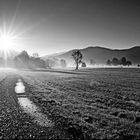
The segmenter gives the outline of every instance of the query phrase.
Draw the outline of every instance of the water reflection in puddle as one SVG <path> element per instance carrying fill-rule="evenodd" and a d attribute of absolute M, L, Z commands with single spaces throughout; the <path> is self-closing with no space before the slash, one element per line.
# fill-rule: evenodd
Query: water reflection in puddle
<path fill-rule="evenodd" d="M 39 108 L 30 100 L 27 98 L 26 94 L 24 94 L 25 92 L 25 87 L 22 81 L 19 79 L 17 83 L 16 82 L 15 91 L 17 94 L 18 101 L 20 105 L 23 109 L 23 110 L 34 118 L 34 122 L 39 124 L 39 125 L 48 127 L 52 126 L 52 122 L 49 120 L 48 119 L 46 115 L 42 113 L 41 112 Z"/>
<path fill-rule="evenodd" d="M 25 87 L 21 80 L 19 78 L 17 84 L 16 82 L 15 91 L 17 93 L 25 93 Z"/>

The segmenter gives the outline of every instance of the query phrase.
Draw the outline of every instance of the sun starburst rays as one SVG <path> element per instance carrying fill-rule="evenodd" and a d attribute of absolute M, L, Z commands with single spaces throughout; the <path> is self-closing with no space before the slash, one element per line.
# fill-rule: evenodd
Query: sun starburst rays
<path fill-rule="evenodd" d="M 0 57 L 2 57 L 6 60 L 5 61 L 12 56 L 12 53 L 11 53 L 13 50 L 19 52 L 17 51 L 21 51 L 27 48 L 28 43 L 30 43 L 34 40 L 35 41 L 34 37 L 30 35 L 30 32 L 39 26 L 44 20 L 39 21 L 34 23 L 29 26 L 25 25 L 25 20 L 22 22 L 21 18 L 19 21 L 18 12 L 19 14 L 21 0 L 18 0 L 18 2 L 16 6 L 15 10 L 12 17 L 11 18 L 7 18 L 6 15 L 3 15 L 3 17 L 0 23 L 0 55 L 1 55 Z"/>
<path fill-rule="evenodd" d="M 0 25 L 0 50 L 4 56 L 3 55 L 4 59 L 7 59 L 10 55 L 11 50 L 19 50 L 19 48 L 23 48 L 26 46 L 24 46 L 26 41 L 33 38 L 30 37 L 25 37 L 25 33 L 26 33 L 30 30 L 29 28 L 25 29 L 21 28 L 21 31 L 19 31 L 17 27 L 13 28 L 12 28 L 11 24 L 8 29 L 8 27 L 5 23 L 5 21 L 1 27 Z M 33 26 L 34 28 L 34 25 Z"/>

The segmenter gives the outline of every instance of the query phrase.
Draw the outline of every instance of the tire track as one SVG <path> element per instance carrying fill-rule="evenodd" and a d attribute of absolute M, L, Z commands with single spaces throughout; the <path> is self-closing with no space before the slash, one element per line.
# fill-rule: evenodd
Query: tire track
<path fill-rule="evenodd" d="M 6 100 L 11 104 L 11 108 L 12 107 L 14 106 L 17 110 L 18 112 L 20 108 L 26 113 L 32 117 L 34 121 L 34 123 L 36 123 L 41 126 L 49 127 L 53 126 L 53 123 L 48 119 L 47 115 L 43 114 L 39 108 L 29 99 L 26 93 L 26 91 L 24 92 L 18 92 L 23 90 L 22 89 L 21 85 L 23 85 L 24 86 L 21 80 L 18 79 L 23 79 L 20 76 L 16 75 L 9 75 L 6 77 L 0 82 L 1 86 L 1 90 L 3 94 L 4 95 Z M 16 91 L 15 92 L 16 86 L 19 91 Z"/>
<path fill-rule="evenodd" d="M 15 93 L 15 88 L 16 84 L 18 81 L 18 79 L 22 79 L 23 82 L 24 80 L 21 75 L 15 74 L 9 74 L 1 81 L 0 82 L 0 139 L 56 139 L 69 138 L 69 135 L 58 128 L 54 125 L 54 123 L 49 120 L 48 119 L 47 115 L 46 115 L 41 112 L 41 108 L 37 107 L 36 106 L 33 102 L 29 100 L 28 96 L 28 91 L 24 93 Z M 28 101 L 26 103 L 23 99 L 20 103 L 19 99 L 20 101 L 23 98 Z M 28 84 L 24 83 L 25 84 L 27 89 L 28 89 Z"/>
<path fill-rule="evenodd" d="M 34 122 L 42 126 L 49 127 L 53 126 L 53 122 L 52 124 L 51 120 L 48 119 L 47 115 L 46 115 L 40 112 L 42 111 L 29 99 L 25 93 L 25 87 L 21 79 L 18 79 L 18 83 L 17 81 L 15 88 L 15 92 L 17 93 L 18 102 L 20 106 L 21 106 L 24 111 L 25 112 L 34 118 Z"/>

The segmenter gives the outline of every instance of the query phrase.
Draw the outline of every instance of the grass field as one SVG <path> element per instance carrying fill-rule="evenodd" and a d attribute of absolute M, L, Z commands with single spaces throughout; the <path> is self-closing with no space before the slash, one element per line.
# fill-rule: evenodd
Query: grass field
<path fill-rule="evenodd" d="M 42 70 L 30 71 L 17 71 L 11 72 L 8 76 L 7 72 L 4 72 L 6 77 L 10 76 L 21 77 L 23 81 L 26 88 L 26 94 L 30 100 L 36 104 L 40 108 L 42 113 L 47 115 L 48 117 L 54 124 L 53 128 L 50 129 L 52 137 L 50 137 L 46 134 L 48 133 L 47 128 L 42 127 L 37 125 L 34 127 L 39 127 L 43 132 L 43 137 L 40 133 L 41 138 L 60 138 L 75 139 L 73 138 L 82 139 L 106 139 L 104 138 L 111 139 L 130 138 L 140 139 L 140 69 L 114 68 L 95 68 L 93 69 L 85 69 L 77 71 L 71 70 L 48 70 L 40 71 Z M 32 132 L 30 133 L 35 136 L 31 138 L 38 138 L 35 133 Z M 2 81 L 4 77 L 0 76 Z M 28 116 L 28 114 L 24 114 Z"/>

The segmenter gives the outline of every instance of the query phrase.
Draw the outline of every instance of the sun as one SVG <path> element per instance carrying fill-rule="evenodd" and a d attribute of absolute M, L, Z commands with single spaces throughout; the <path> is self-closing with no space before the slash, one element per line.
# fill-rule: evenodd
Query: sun
<path fill-rule="evenodd" d="M 10 55 L 11 57 L 11 52 L 13 51 L 13 47 L 17 44 L 16 41 L 17 37 L 12 33 L 11 33 L 7 30 L 3 29 L 5 30 L 0 29 L 0 53 L 1 57 L 3 57 L 6 61 Z"/>
<path fill-rule="evenodd" d="M 12 35 L 8 34 L 1 34 L 0 37 L 0 49 L 4 51 L 8 51 L 8 50 L 12 49 L 12 48 L 14 41 L 14 37 Z"/>

